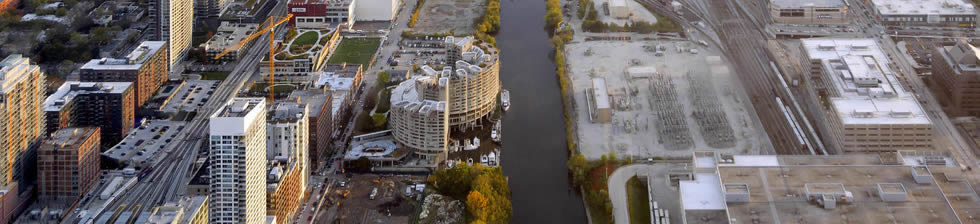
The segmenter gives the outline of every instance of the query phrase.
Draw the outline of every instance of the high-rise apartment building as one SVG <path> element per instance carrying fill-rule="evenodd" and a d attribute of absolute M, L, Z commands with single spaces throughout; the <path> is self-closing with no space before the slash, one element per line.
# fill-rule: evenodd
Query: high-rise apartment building
<path fill-rule="evenodd" d="M 32 168 L 36 148 L 39 144 L 44 130 L 44 123 L 43 110 L 45 74 L 41 72 L 39 66 L 30 64 L 29 59 L 18 54 L 9 56 L 0 62 L 0 187 L 16 180 L 20 182 L 19 186 L 26 185 L 24 175 Z"/>
<path fill-rule="evenodd" d="M 980 116 L 980 49 L 965 41 L 958 41 L 955 45 L 949 46 L 942 46 L 935 48 L 932 54 L 932 78 L 939 88 L 935 88 L 937 92 L 950 102 L 952 109 L 951 114 L 969 116 Z"/>
<path fill-rule="evenodd" d="M 292 91 L 288 99 L 292 101 L 296 101 L 308 105 L 309 135 L 309 140 L 308 153 L 309 157 L 310 169 L 317 170 L 322 162 L 322 158 L 326 158 L 331 145 L 331 141 L 335 124 L 333 121 L 332 105 L 331 100 L 333 91 L 326 90 L 325 88 L 310 88 L 312 89 Z"/>
<path fill-rule="evenodd" d="M 133 82 L 134 84 L 136 101 L 134 106 L 141 107 L 153 96 L 154 92 L 167 80 L 168 68 L 168 53 L 166 41 L 144 41 L 133 51 L 125 58 L 114 59 L 110 58 L 94 59 L 83 65 L 80 71 L 80 81 L 85 82 Z"/>
<path fill-rule="evenodd" d="M 102 143 L 109 146 L 114 145 L 123 139 L 134 125 L 135 116 L 134 109 L 134 90 L 131 82 L 80 82 L 70 81 L 65 83 L 54 93 L 47 98 L 44 103 L 44 110 L 46 122 L 45 133 L 53 133 L 59 129 L 71 127 L 90 126 L 101 127 Z"/>
<path fill-rule="evenodd" d="M 234 98 L 211 116 L 209 124 L 210 136 L 210 148 L 209 153 L 210 171 L 209 219 L 211 223 L 225 224 L 242 223 L 255 224 L 264 222 L 266 215 L 266 111 L 265 100 L 261 98 Z"/>
<path fill-rule="evenodd" d="M 185 58 L 191 47 L 191 41 L 194 22 L 195 4 L 194 0 L 152 0 L 150 10 L 151 24 L 155 30 L 155 40 L 165 41 L 169 43 L 167 62 L 168 68 L 179 71 L 180 69 L 174 68 L 179 62 Z"/>
<path fill-rule="evenodd" d="M 932 123 L 922 107 L 911 93 L 907 92 L 899 81 L 895 71 L 891 71 L 889 59 L 873 39 L 831 39 L 817 38 L 802 40 L 803 59 L 804 71 L 814 83 L 810 84 L 822 98 L 828 122 L 820 128 L 827 144 L 842 152 L 878 152 L 902 150 L 933 150 L 933 130 Z"/>
<path fill-rule="evenodd" d="M 309 137 L 309 110 L 307 104 L 284 101 L 273 104 L 267 114 L 267 158 L 269 163 L 267 167 L 268 176 L 267 215 L 276 217 L 278 222 L 289 223 L 302 202 L 309 177 L 310 168 L 308 155 Z"/>
<path fill-rule="evenodd" d="M 71 205 L 83 197 L 98 181 L 101 174 L 100 169 L 100 127 L 78 127 L 62 129 L 52 133 L 50 137 L 44 140 L 38 152 L 38 173 L 39 189 L 41 200 L 48 201 L 59 201 L 55 204 Z"/>

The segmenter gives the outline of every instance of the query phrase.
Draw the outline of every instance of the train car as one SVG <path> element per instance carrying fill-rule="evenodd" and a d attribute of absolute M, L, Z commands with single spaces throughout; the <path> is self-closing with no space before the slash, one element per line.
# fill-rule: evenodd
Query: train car
<path fill-rule="evenodd" d="M 140 173 L 137 177 L 140 181 L 146 176 L 153 171 L 154 167 L 153 166 L 149 166 L 142 171 Z"/>

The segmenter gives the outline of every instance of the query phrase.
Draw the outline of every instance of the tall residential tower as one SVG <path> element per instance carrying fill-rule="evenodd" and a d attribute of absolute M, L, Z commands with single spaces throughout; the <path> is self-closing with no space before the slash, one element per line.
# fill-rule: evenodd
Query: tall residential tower
<path fill-rule="evenodd" d="M 25 161 L 31 161 L 32 154 L 40 142 L 41 137 L 44 130 L 44 117 L 42 107 L 44 99 L 44 88 L 45 74 L 41 72 L 39 66 L 31 64 L 28 58 L 17 54 L 9 56 L 0 62 L 0 187 L 15 181 L 20 181 L 26 171 Z"/>
<path fill-rule="evenodd" d="M 194 20 L 194 0 L 155 0 L 150 3 L 154 5 L 150 9 L 153 27 L 156 31 L 155 40 L 166 41 L 169 43 L 168 67 L 178 71 L 182 71 L 173 67 L 185 58 L 191 47 L 191 43 Z"/>
<path fill-rule="evenodd" d="M 265 100 L 261 98 L 234 98 L 210 117 L 210 179 L 209 214 L 210 223 L 224 224 L 243 223 L 253 224 L 265 222 L 266 216 L 266 117 Z"/>

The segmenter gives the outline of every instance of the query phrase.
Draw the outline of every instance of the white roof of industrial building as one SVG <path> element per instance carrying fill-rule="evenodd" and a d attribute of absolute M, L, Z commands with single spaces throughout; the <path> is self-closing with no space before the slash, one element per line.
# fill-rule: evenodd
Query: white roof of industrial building
<path fill-rule="evenodd" d="M 811 60 L 820 60 L 824 71 L 828 73 L 827 79 L 835 92 L 830 99 L 832 105 L 836 110 L 841 121 L 845 124 L 907 124 L 911 125 L 932 124 L 913 94 L 907 92 L 901 85 L 894 72 L 889 68 L 890 62 L 888 58 L 874 40 L 868 39 L 820 39 L 805 39 L 801 40 L 803 47 Z"/>
<path fill-rule="evenodd" d="M 975 6 L 965 0 L 871 0 L 879 13 L 885 15 L 917 15 L 934 14 L 943 15 L 966 14 L 976 14 Z"/>
<path fill-rule="evenodd" d="M 610 108 L 609 96 L 604 78 L 592 78 L 593 88 L 593 92 L 595 100 L 596 108 L 601 109 L 606 109 Z"/>
<path fill-rule="evenodd" d="M 627 7 L 627 4 L 626 0 L 609 0 L 609 7 Z"/>
<path fill-rule="evenodd" d="M 682 209 L 687 210 L 723 210 L 727 209 L 721 183 L 720 177 L 714 173 L 697 173 L 692 181 L 681 181 L 679 186 L 681 197 Z"/>
<path fill-rule="evenodd" d="M 839 7 L 844 6 L 843 0 L 771 0 L 770 3 L 773 7 L 780 8 L 792 8 L 815 7 Z"/>

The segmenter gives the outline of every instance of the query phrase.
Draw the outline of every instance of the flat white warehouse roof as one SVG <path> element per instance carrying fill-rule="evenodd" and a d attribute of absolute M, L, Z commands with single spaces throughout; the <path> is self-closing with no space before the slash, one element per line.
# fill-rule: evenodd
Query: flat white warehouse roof
<path fill-rule="evenodd" d="M 770 4 L 777 8 L 792 8 L 815 7 L 840 7 L 844 5 L 843 0 L 771 0 Z"/>
<path fill-rule="evenodd" d="M 596 108 L 601 109 L 610 108 L 609 95 L 607 90 L 605 80 L 604 78 L 592 78 L 593 89 L 593 93 L 595 98 L 596 103 Z"/>
<path fill-rule="evenodd" d="M 627 4 L 626 0 L 609 0 L 609 7 L 627 7 Z"/>
<path fill-rule="evenodd" d="M 819 39 L 806 39 L 800 40 L 810 60 L 820 60 L 824 72 L 837 95 L 830 98 L 831 103 L 835 108 L 842 123 L 847 124 L 880 124 L 913 125 L 932 124 L 923 109 L 913 95 L 904 90 L 894 72 L 889 68 L 890 62 L 888 58 L 874 40 L 868 39 Z"/>
<path fill-rule="evenodd" d="M 885 15 L 922 15 L 927 14 L 950 15 L 976 14 L 975 6 L 963 0 L 871 0 L 879 13 Z"/>
<path fill-rule="evenodd" d="M 721 181 L 719 175 L 712 173 L 696 173 L 694 180 L 688 181 L 681 181 L 679 186 L 682 204 L 682 209 L 687 210 L 722 210 L 727 209 L 727 205 L 725 203 L 725 197 L 721 188 Z"/>

